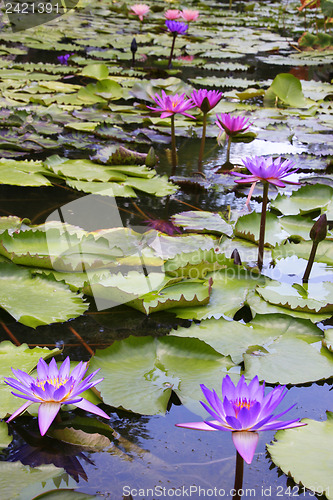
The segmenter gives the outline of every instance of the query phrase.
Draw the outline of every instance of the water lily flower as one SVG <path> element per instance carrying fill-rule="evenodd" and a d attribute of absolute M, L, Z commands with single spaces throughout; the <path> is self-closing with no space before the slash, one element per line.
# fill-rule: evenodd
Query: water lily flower
<path fill-rule="evenodd" d="M 201 170 L 202 162 L 204 150 L 207 120 L 207 116 L 208 112 L 214 108 L 222 98 L 222 92 L 217 91 L 213 90 L 199 89 L 201 90 L 194 90 L 190 96 L 193 101 L 196 105 L 203 113 L 203 126 L 201 144 L 199 154 L 198 163 L 198 167 L 199 173 Z"/>
<path fill-rule="evenodd" d="M 146 106 L 155 112 L 161 112 L 161 119 L 166 118 L 178 113 L 189 117 L 194 118 L 193 116 L 187 113 L 187 111 L 195 106 L 192 99 L 186 99 L 185 94 L 179 95 L 177 93 L 174 95 L 167 95 L 163 89 L 160 96 L 157 92 L 153 98 L 153 99 L 157 105 L 157 107 Z"/>
<path fill-rule="evenodd" d="M 202 384 L 201 388 L 208 404 L 201 402 L 202 405 L 215 420 L 210 421 L 176 424 L 176 426 L 192 429 L 208 431 L 232 431 L 232 439 L 237 451 L 249 465 L 253 458 L 259 438 L 258 432 L 263 431 L 288 429 L 306 425 L 297 419 L 280 422 L 279 418 L 293 408 L 296 404 L 274 417 L 273 412 L 284 398 L 288 391 L 284 386 L 278 386 L 265 396 L 265 383 L 260 387 L 258 376 L 255 376 L 248 385 L 243 374 L 236 387 L 228 375 L 222 380 L 222 399 L 219 398 L 215 390 L 210 390 Z"/>
<path fill-rule="evenodd" d="M 177 35 L 181 35 L 186 33 L 188 27 L 185 23 L 176 21 L 174 20 L 166 20 L 165 23 L 166 26 L 169 31 L 173 36 L 172 44 L 169 58 L 168 63 L 168 67 L 170 70 L 171 66 L 172 60 L 174 50 L 175 42 Z"/>
<path fill-rule="evenodd" d="M 252 123 L 249 123 L 249 119 L 243 116 L 232 116 L 231 114 L 223 113 L 219 115 L 216 115 L 217 120 L 215 122 L 221 130 L 224 130 L 228 138 L 227 155 L 226 162 L 230 162 L 230 150 L 232 138 L 248 129 Z"/>
<path fill-rule="evenodd" d="M 261 217 L 258 252 L 258 260 L 257 264 L 259 269 L 261 270 L 263 265 L 264 243 L 265 235 L 266 213 L 268 198 L 268 188 L 270 184 L 280 187 L 285 187 L 285 184 L 299 184 L 299 182 L 293 182 L 284 178 L 298 171 L 296 170 L 292 170 L 296 165 L 290 160 L 282 161 L 280 157 L 274 160 L 272 157 L 266 158 L 255 156 L 256 157 L 243 159 L 244 166 L 252 173 L 250 175 L 241 173 L 231 172 L 234 176 L 235 175 L 243 178 L 234 181 L 241 184 L 248 183 L 252 183 L 249 195 L 246 203 L 248 204 L 254 188 L 257 182 L 259 181 L 263 182 L 263 199 L 261 213 Z"/>
<path fill-rule="evenodd" d="M 146 106 L 150 109 L 155 112 L 161 112 L 161 118 L 171 117 L 171 132 L 172 154 L 172 161 L 173 169 L 175 169 L 177 162 L 176 143 L 175 132 L 174 117 L 177 113 L 191 118 L 195 118 L 193 116 L 187 113 L 187 111 L 195 106 L 192 99 L 186 99 L 185 94 L 179 95 L 178 94 L 172 95 L 167 95 L 163 89 L 160 96 L 157 92 L 153 98 L 158 107 Z"/>
<path fill-rule="evenodd" d="M 300 183 L 284 179 L 286 177 L 297 172 L 298 169 L 292 170 L 295 166 L 294 162 L 290 160 L 282 161 L 280 157 L 276 158 L 275 160 L 271 157 L 266 158 L 255 156 L 256 157 L 243 159 L 242 161 L 244 165 L 251 173 L 251 175 L 234 172 L 230 173 L 243 178 L 235 180 L 236 183 L 246 184 L 260 181 L 269 183 L 282 188 L 286 187 L 286 184 L 298 184 Z"/>
<path fill-rule="evenodd" d="M 68 61 L 72 54 L 64 54 L 66 55 L 61 55 L 57 57 L 57 60 L 63 65 L 68 65 Z"/>
<path fill-rule="evenodd" d="M 180 35 L 185 34 L 188 28 L 188 27 L 185 23 L 177 21 L 171 20 L 167 20 L 166 19 L 165 24 L 167 28 L 173 35 L 177 36 L 178 34 Z"/>
<path fill-rule="evenodd" d="M 189 23 L 190 22 L 195 21 L 198 19 L 199 15 L 199 11 L 195 10 L 183 9 L 181 13 L 181 17 L 187 22 Z"/>
<path fill-rule="evenodd" d="M 164 14 L 165 18 L 168 20 L 175 20 L 181 17 L 181 14 L 179 10 L 177 9 L 168 9 Z"/>
<path fill-rule="evenodd" d="M 130 7 L 131 12 L 132 11 L 131 13 L 138 16 L 140 21 L 142 22 L 145 15 L 149 12 L 150 8 L 148 5 L 144 4 L 136 4 Z"/>
<path fill-rule="evenodd" d="M 36 379 L 21 370 L 12 368 L 12 372 L 18 380 L 9 377 L 5 378 L 5 382 L 12 387 L 23 394 L 12 393 L 13 395 L 27 400 L 19 409 L 15 411 L 7 421 L 8 423 L 19 415 L 34 403 L 40 403 L 38 411 L 38 419 L 39 427 L 42 437 L 46 433 L 63 404 L 72 404 L 79 408 L 109 419 L 109 416 L 102 410 L 95 405 L 80 396 L 80 394 L 99 383 L 102 379 L 92 382 L 91 381 L 94 376 L 99 370 L 97 370 L 84 379 L 83 378 L 87 370 L 88 362 L 81 362 L 70 372 L 70 360 L 68 356 L 58 370 L 56 362 L 53 357 L 49 365 L 41 358 L 38 362 L 37 367 L 37 377 Z"/>

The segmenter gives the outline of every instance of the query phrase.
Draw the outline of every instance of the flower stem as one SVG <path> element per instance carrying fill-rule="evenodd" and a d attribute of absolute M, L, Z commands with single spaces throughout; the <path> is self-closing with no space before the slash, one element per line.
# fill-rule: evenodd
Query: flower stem
<path fill-rule="evenodd" d="M 230 162 L 230 149 L 232 140 L 231 136 L 228 136 L 227 154 L 226 162 Z"/>
<path fill-rule="evenodd" d="M 312 267 L 313 265 L 316 252 L 319 242 L 315 241 L 313 241 L 312 247 L 309 258 L 307 266 L 302 279 L 303 284 L 306 283 L 308 283 L 308 281 Z"/>
<path fill-rule="evenodd" d="M 232 7 L 232 0 L 229 0 L 229 11 Z"/>
<path fill-rule="evenodd" d="M 239 493 L 242 489 L 243 479 L 244 461 L 240 454 L 239 454 L 237 450 L 236 455 L 236 464 L 235 473 L 234 492 L 233 498 L 236 500 L 240 500 L 241 498 L 241 494 Z"/>
<path fill-rule="evenodd" d="M 172 59 L 174 50 L 175 42 L 177 35 L 177 33 L 174 33 L 173 35 L 173 39 L 172 43 L 171 50 L 168 62 L 168 69 L 170 69 L 172 65 Z"/>
<path fill-rule="evenodd" d="M 177 160 L 176 141 L 175 132 L 174 115 L 172 115 L 171 118 L 171 146 L 172 150 L 171 151 L 172 163 L 173 173 L 177 165 Z"/>
<path fill-rule="evenodd" d="M 261 214 L 260 233 L 259 237 L 258 260 L 257 265 L 260 271 L 261 271 L 263 264 L 264 247 L 265 235 L 266 213 L 267 204 L 268 200 L 268 190 L 269 184 L 268 182 L 264 182 L 263 194 L 263 198 Z"/>
<path fill-rule="evenodd" d="M 203 113 L 203 123 L 202 136 L 199 154 L 198 164 L 198 168 L 199 172 L 201 172 L 202 162 L 204 152 L 205 142 L 206 131 L 207 117 L 207 113 Z"/>

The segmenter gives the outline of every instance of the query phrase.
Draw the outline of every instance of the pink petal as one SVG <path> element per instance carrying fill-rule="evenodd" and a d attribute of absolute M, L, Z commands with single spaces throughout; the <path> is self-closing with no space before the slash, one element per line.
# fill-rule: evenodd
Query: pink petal
<path fill-rule="evenodd" d="M 181 427 L 196 430 L 209 431 L 213 431 L 217 430 L 208 425 L 204 422 L 191 422 L 193 423 L 188 423 L 174 424 L 178 427 Z M 215 421 L 211 421 L 214 423 L 219 424 L 219 423 L 216 419 Z"/>
<path fill-rule="evenodd" d="M 43 403 L 39 405 L 38 416 L 38 420 L 40 432 L 43 437 L 49 428 L 60 409 L 61 405 L 60 403 Z"/>
<path fill-rule="evenodd" d="M 111 417 L 108 415 L 101 409 L 97 406 L 90 402 L 82 398 L 82 400 L 73 404 L 77 407 L 84 410 L 98 415 L 104 418 L 108 419 Z"/>
<path fill-rule="evenodd" d="M 250 464 L 252 461 L 258 442 L 259 438 L 259 434 L 257 432 L 245 431 L 236 432 L 232 432 L 232 436 L 233 442 L 238 452 L 246 462 L 246 463 Z"/>

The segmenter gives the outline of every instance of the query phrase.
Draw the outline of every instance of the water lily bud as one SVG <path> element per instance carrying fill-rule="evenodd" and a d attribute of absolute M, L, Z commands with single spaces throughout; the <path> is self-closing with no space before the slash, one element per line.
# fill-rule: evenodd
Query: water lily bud
<path fill-rule="evenodd" d="M 200 107 L 201 111 L 205 114 L 209 112 L 211 108 L 209 101 L 207 97 L 205 97 L 202 102 Z"/>
<path fill-rule="evenodd" d="M 134 55 L 137 50 L 138 46 L 137 48 L 137 43 L 135 38 L 134 37 L 131 43 L 130 49 L 133 54 Z"/>
<path fill-rule="evenodd" d="M 237 249 L 235 248 L 232 253 L 231 255 L 231 259 L 233 259 L 235 265 L 242 265 L 242 263 L 240 255 Z"/>
<path fill-rule="evenodd" d="M 312 228 L 310 232 L 310 237 L 313 241 L 318 243 L 326 238 L 327 232 L 327 219 L 326 214 L 322 214 L 319 218 L 315 223 Z"/>
<path fill-rule="evenodd" d="M 149 150 L 145 160 L 145 165 L 149 167 L 154 167 L 156 164 L 158 159 L 155 153 L 155 151 L 153 147 L 152 146 Z"/>

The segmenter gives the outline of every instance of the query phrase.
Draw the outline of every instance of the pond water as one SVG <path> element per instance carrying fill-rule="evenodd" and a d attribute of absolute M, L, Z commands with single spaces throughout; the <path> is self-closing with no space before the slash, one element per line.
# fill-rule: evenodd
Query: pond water
<path fill-rule="evenodd" d="M 70 407 L 55 426 L 60 433 L 40 437 L 35 408 L 9 424 L 10 443 L 1 435 L 0 499 L 69 498 L 153 498 L 230 498 L 233 493 L 236 455 L 230 432 L 200 432 L 174 427 L 178 423 L 207 419 L 200 405 L 200 381 L 219 391 L 222 377 L 228 371 L 236 382 L 242 372 L 251 380 L 258 366 L 260 380 L 267 379 L 267 394 L 279 381 L 289 389 L 279 408 L 282 413 L 294 404 L 286 419 L 306 418 L 326 423 L 326 410 L 332 411 L 332 290 L 324 284 L 333 282 L 332 226 L 313 268 L 308 290 L 301 287 L 310 249 L 309 229 L 321 212 L 332 222 L 332 81 L 333 41 L 323 50 L 299 51 L 297 42 L 304 30 L 304 19 L 298 11 L 299 2 L 234 2 L 229 12 L 229 2 L 191 2 L 186 6 L 200 11 L 199 19 L 191 24 L 187 37 L 177 37 L 173 68 L 166 69 L 171 40 L 165 31 L 163 12 L 169 8 L 185 8 L 176 2 L 147 2 L 152 9 L 139 30 L 139 20 L 128 14 L 129 5 L 119 2 L 82 2 L 75 12 L 29 30 L 13 32 L 5 17 L 0 47 L 1 107 L 1 247 L 0 278 L 7 293 L 9 261 L 40 279 L 65 286 L 85 294 L 86 312 L 70 309 L 56 320 L 32 324 L 22 304 L 29 303 L 30 283 L 1 297 L 0 340 L 18 346 L 58 348 L 57 360 L 92 361 L 105 378 L 96 402 L 110 415 L 109 430 L 92 414 Z M 47 230 L 30 227 L 54 220 L 81 227 L 64 234 L 70 238 L 92 230 L 96 241 L 100 230 L 123 227 L 146 234 L 148 222 L 192 210 L 221 213 L 230 227 L 237 221 L 234 241 L 227 232 L 212 229 L 193 246 L 172 250 L 172 243 L 160 235 L 138 252 L 124 252 L 115 269 L 124 275 L 135 272 L 143 252 L 148 276 L 160 270 L 160 259 L 169 262 L 195 251 L 214 251 L 225 257 L 216 277 L 218 295 L 199 301 L 199 290 L 189 307 L 183 307 L 187 290 L 179 292 L 176 308 L 144 314 L 141 307 L 125 305 L 141 285 L 134 277 L 130 288 L 117 285 L 120 296 L 93 294 L 85 281 L 78 286 L 68 268 L 40 263 L 47 257 L 39 241 L 32 239 L 6 250 L 17 235 Z M 315 191 L 285 208 L 281 193 L 293 200 L 300 186 L 288 185 L 284 191 L 270 186 L 269 238 L 261 278 L 256 270 L 257 246 L 253 220 L 245 203 L 250 186 L 239 186 L 224 165 L 227 159 L 226 142 L 216 142 L 219 130 L 215 123 L 215 113 L 244 114 L 251 122 L 251 134 L 231 144 L 230 160 L 238 172 L 245 157 L 270 156 L 293 160 L 299 171 L 290 178 Z M 289 476 L 272 459 L 265 446 L 274 439 L 275 430 L 261 433 L 252 464 L 245 464 L 242 498 L 324 498 L 322 492 L 332 499 L 331 479 L 324 474 L 313 486 L 305 481 L 308 471 Z M 169 120 L 160 120 L 146 108 L 153 94 L 164 88 L 173 93 L 191 92 L 193 87 L 221 90 L 225 96 L 209 116 L 202 173 L 198 172 L 202 119 L 198 111 L 196 123 L 176 114 L 177 170 L 171 168 Z M 102 192 L 111 179 L 85 171 L 90 158 L 100 168 L 111 163 L 111 156 L 120 145 L 146 155 L 151 145 L 159 158 L 154 175 L 164 176 L 156 188 L 141 183 L 121 166 L 112 181 L 129 186 L 134 195 L 105 196 Z M 267 330 L 267 336 L 229 349 L 220 345 L 220 337 L 205 343 L 194 327 L 207 321 L 220 321 L 225 335 L 229 325 L 249 323 L 256 336 Z M 271 83 L 280 73 L 300 78 L 302 106 L 293 105 L 288 94 L 267 105 Z M 324 31 L 324 15 L 310 10 L 306 20 L 309 32 Z M 279 299 L 251 297 L 257 286 L 266 294 L 271 281 L 281 286 Z M 294 294 L 320 302 L 283 308 L 282 297 Z M 263 187 L 256 185 L 251 200 L 251 215 L 260 217 Z M 65 160 L 82 160 L 82 174 L 65 173 Z M 329 455 L 319 455 L 326 439 L 319 435 L 318 468 L 328 469 Z M 64 427 L 84 430 L 85 434 L 60 441 Z M 236 246 L 246 266 L 239 271 L 229 257 Z M 134 68 L 129 47 L 134 35 L 139 43 Z M 15 409 L 7 396 L 0 417 L 9 416 Z M 9 215 L 22 219 L 17 226 L 6 226 Z M 193 282 L 208 289 L 205 273 Z M 61 65 L 58 56 L 70 53 L 69 65 Z M 114 347 L 107 361 L 103 361 L 103 350 Z M 260 364 L 266 353 L 272 356 L 265 367 Z M 184 260 L 190 267 L 200 267 L 201 262 Z M 38 317 L 36 298 L 30 317 Z M 19 369 L 21 353 L 12 355 Z M 67 308 L 59 298 L 58 311 Z M 20 306 L 11 302 L 16 293 Z M 153 382 L 145 394 L 145 382 Z M 152 178 L 142 170 L 142 179 Z M 45 306 L 40 292 L 41 310 Z"/>

